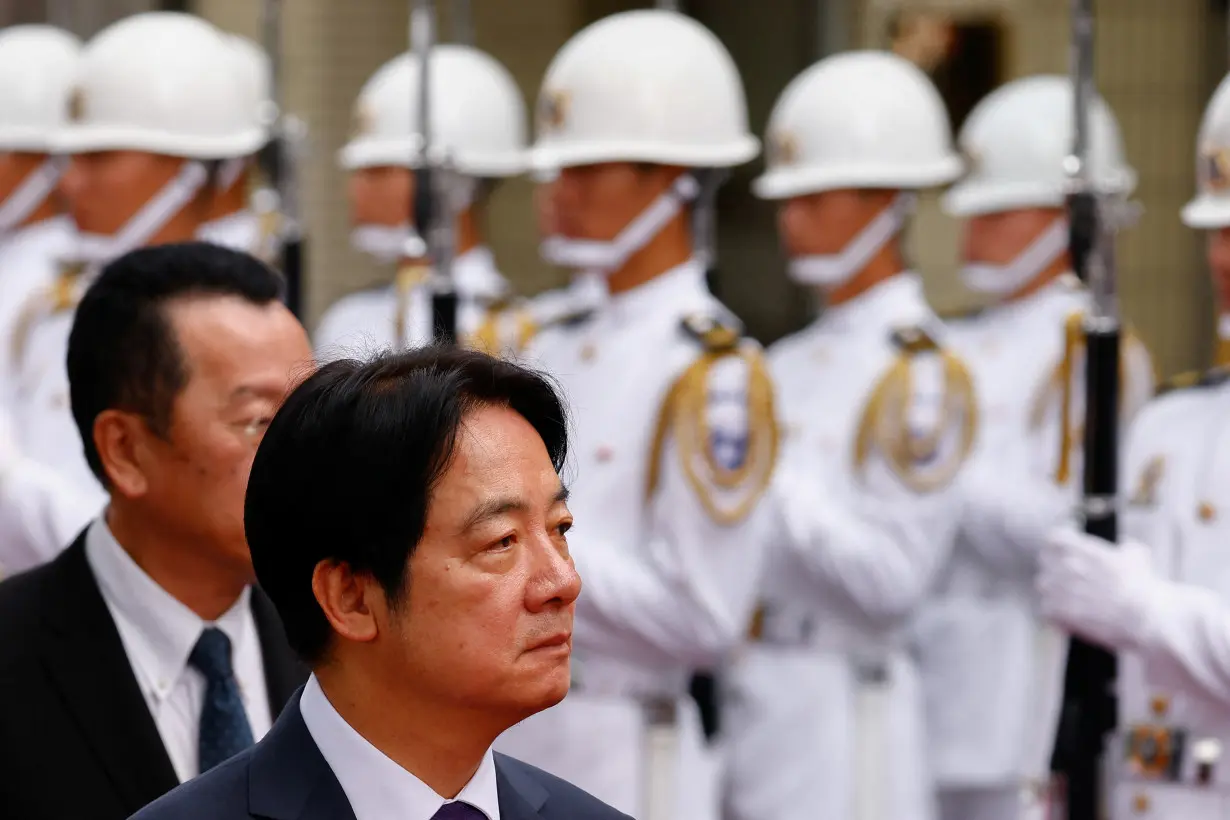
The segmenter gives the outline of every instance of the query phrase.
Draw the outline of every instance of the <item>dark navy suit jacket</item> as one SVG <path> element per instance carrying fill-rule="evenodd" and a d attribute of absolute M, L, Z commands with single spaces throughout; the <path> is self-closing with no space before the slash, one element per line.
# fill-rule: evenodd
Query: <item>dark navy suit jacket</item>
<path fill-rule="evenodd" d="M 133 816 L 134 820 L 355 820 L 355 815 L 339 783 L 310 734 L 299 710 L 299 696 L 296 692 L 269 733 L 256 746 L 172 791 Z M 631 819 L 571 784 L 517 760 L 496 753 L 495 759 L 501 820 L 627 820 Z"/>

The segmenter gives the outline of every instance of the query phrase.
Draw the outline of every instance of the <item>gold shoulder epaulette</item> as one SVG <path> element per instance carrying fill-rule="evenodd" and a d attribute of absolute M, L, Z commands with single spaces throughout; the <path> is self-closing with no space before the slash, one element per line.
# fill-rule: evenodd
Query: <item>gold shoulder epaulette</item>
<path fill-rule="evenodd" d="M 1205 375 L 1200 371 L 1187 371 L 1171 377 L 1158 385 L 1156 392 L 1157 396 L 1165 395 L 1177 391 L 1186 389 L 1200 385 Z"/>
<path fill-rule="evenodd" d="M 702 350 L 675 381 L 660 408 L 653 442 L 646 485 L 647 497 L 656 493 L 667 456 L 667 441 L 672 442 L 679 468 L 709 517 L 722 526 L 734 525 L 748 516 L 768 487 L 776 464 L 778 441 L 773 385 L 761 347 L 745 337 L 737 324 L 716 316 L 697 314 L 684 318 L 681 329 L 701 344 Z"/>
<path fill-rule="evenodd" d="M 1155 395 L 1159 396 L 1182 390 L 1199 387 L 1213 387 L 1225 383 L 1230 377 L 1230 367 L 1220 366 L 1204 371 L 1187 371 L 1174 376 L 1159 385 Z"/>
<path fill-rule="evenodd" d="M 954 322 L 965 321 L 977 318 L 983 314 L 986 309 L 982 307 L 960 307 L 958 308 L 944 309 L 935 311 L 937 318 L 944 322 Z"/>
<path fill-rule="evenodd" d="M 696 339 L 710 352 L 721 352 L 734 350 L 743 336 L 742 328 L 737 323 L 724 321 L 720 318 L 707 314 L 692 314 L 682 319 L 682 326 L 686 333 Z"/>
<path fill-rule="evenodd" d="M 931 334 L 922 325 L 901 326 L 892 331 L 892 343 L 904 353 L 912 354 L 935 351 L 939 349 L 939 344 Z"/>
<path fill-rule="evenodd" d="M 897 350 L 894 360 L 875 384 L 863 408 L 853 452 L 853 465 L 856 474 L 864 481 L 873 461 L 881 463 L 911 492 L 925 494 L 947 487 L 969 455 L 976 435 L 978 416 L 972 377 L 963 361 L 952 352 L 942 347 L 925 327 L 918 326 L 899 327 L 892 333 L 892 341 Z M 914 368 L 924 366 L 924 359 L 935 359 L 940 367 L 939 414 L 921 425 L 911 415 L 917 396 Z"/>

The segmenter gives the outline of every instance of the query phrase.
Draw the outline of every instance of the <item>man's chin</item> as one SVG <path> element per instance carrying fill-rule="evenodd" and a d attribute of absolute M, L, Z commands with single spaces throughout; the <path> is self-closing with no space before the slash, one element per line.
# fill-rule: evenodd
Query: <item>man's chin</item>
<path fill-rule="evenodd" d="M 560 668 L 535 675 L 521 690 L 521 697 L 517 698 L 519 711 L 523 713 L 521 720 L 552 707 L 564 700 L 570 688 L 570 669 L 567 663 Z"/>

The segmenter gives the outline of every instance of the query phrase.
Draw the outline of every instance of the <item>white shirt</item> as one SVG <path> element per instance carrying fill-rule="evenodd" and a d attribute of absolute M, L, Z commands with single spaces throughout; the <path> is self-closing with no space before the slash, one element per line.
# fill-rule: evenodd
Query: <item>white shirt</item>
<path fill-rule="evenodd" d="M 493 755 L 490 748 L 484 755 L 477 771 L 453 801 L 442 797 L 419 779 L 384 754 L 346 722 L 331 704 L 313 674 L 306 683 L 300 702 L 301 713 L 309 732 L 345 793 L 357 820 L 430 820 L 443 805 L 458 801 L 466 803 L 482 812 L 488 820 L 500 820 L 497 779 Z"/>
<path fill-rule="evenodd" d="M 261 232 L 261 221 L 259 215 L 249 209 L 243 209 L 203 224 L 198 228 L 196 236 L 200 240 L 253 255 L 258 255 L 262 239 Z"/>
<path fill-rule="evenodd" d="M 396 345 L 399 302 L 396 285 L 350 294 L 333 304 L 322 317 L 316 329 L 313 341 L 320 361 L 325 362 L 348 356 L 361 356 Z M 491 251 L 481 245 L 460 255 L 453 261 L 451 273 L 459 298 L 457 325 L 458 337 L 464 338 L 478 329 L 486 315 L 487 304 L 509 292 L 507 282 L 497 269 Z M 406 346 L 420 346 L 430 343 L 433 332 L 431 290 L 419 285 L 411 289 L 402 306 Z"/>
<path fill-rule="evenodd" d="M 224 632 L 231 641 L 234 671 L 254 739 L 259 740 L 271 727 L 271 715 L 258 632 L 249 604 L 250 590 L 246 589 L 236 603 L 214 623 L 209 625 L 150 578 L 117 542 L 102 517 L 89 526 L 85 546 L 87 559 L 116 626 L 140 688 L 181 783 L 199 774 L 198 755 L 199 718 L 206 690 L 205 676 L 188 664 L 188 657 L 205 627 L 214 626 Z"/>
<path fill-rule="evenodd" d="M 10 380 L 15 357 L 14 342 L 19 329 L 18 325 L 29 301 L 35 294 L 53 284 L 56 277 L 58 260 L 70 251 L 73 234 L 73 225 L 67 217 L 54 217 L 16 230 L 0 239 L 0 398 L 9 402 L 12 386 Z"/>

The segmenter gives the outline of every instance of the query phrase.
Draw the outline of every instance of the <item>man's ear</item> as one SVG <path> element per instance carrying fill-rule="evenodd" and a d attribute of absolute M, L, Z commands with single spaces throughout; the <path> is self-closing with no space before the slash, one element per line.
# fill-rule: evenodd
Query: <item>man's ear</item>
<path fill-rule="evenodd" d="M 131 498 L 140 497 L 149 490 L 150 478 L 146 471 L 149 460 L 148 449 L 149 439 L 152 435 L 143 419 L 133 413 L 107 408 L 95 418 L 92 431 L 94 444 L 110 488 L 121 495 Z"/>
<path fill-rule="evenodd" d="M 334 631 L 343 639 L 358 642 L 374 641 L 380 632 L 372 596 L 374 586 L 378 586 L 371 577 L 354 573 L 347 563 L 332 561 L 320 561 L 313 570 L 312 583 L 314 596 Z"/>

